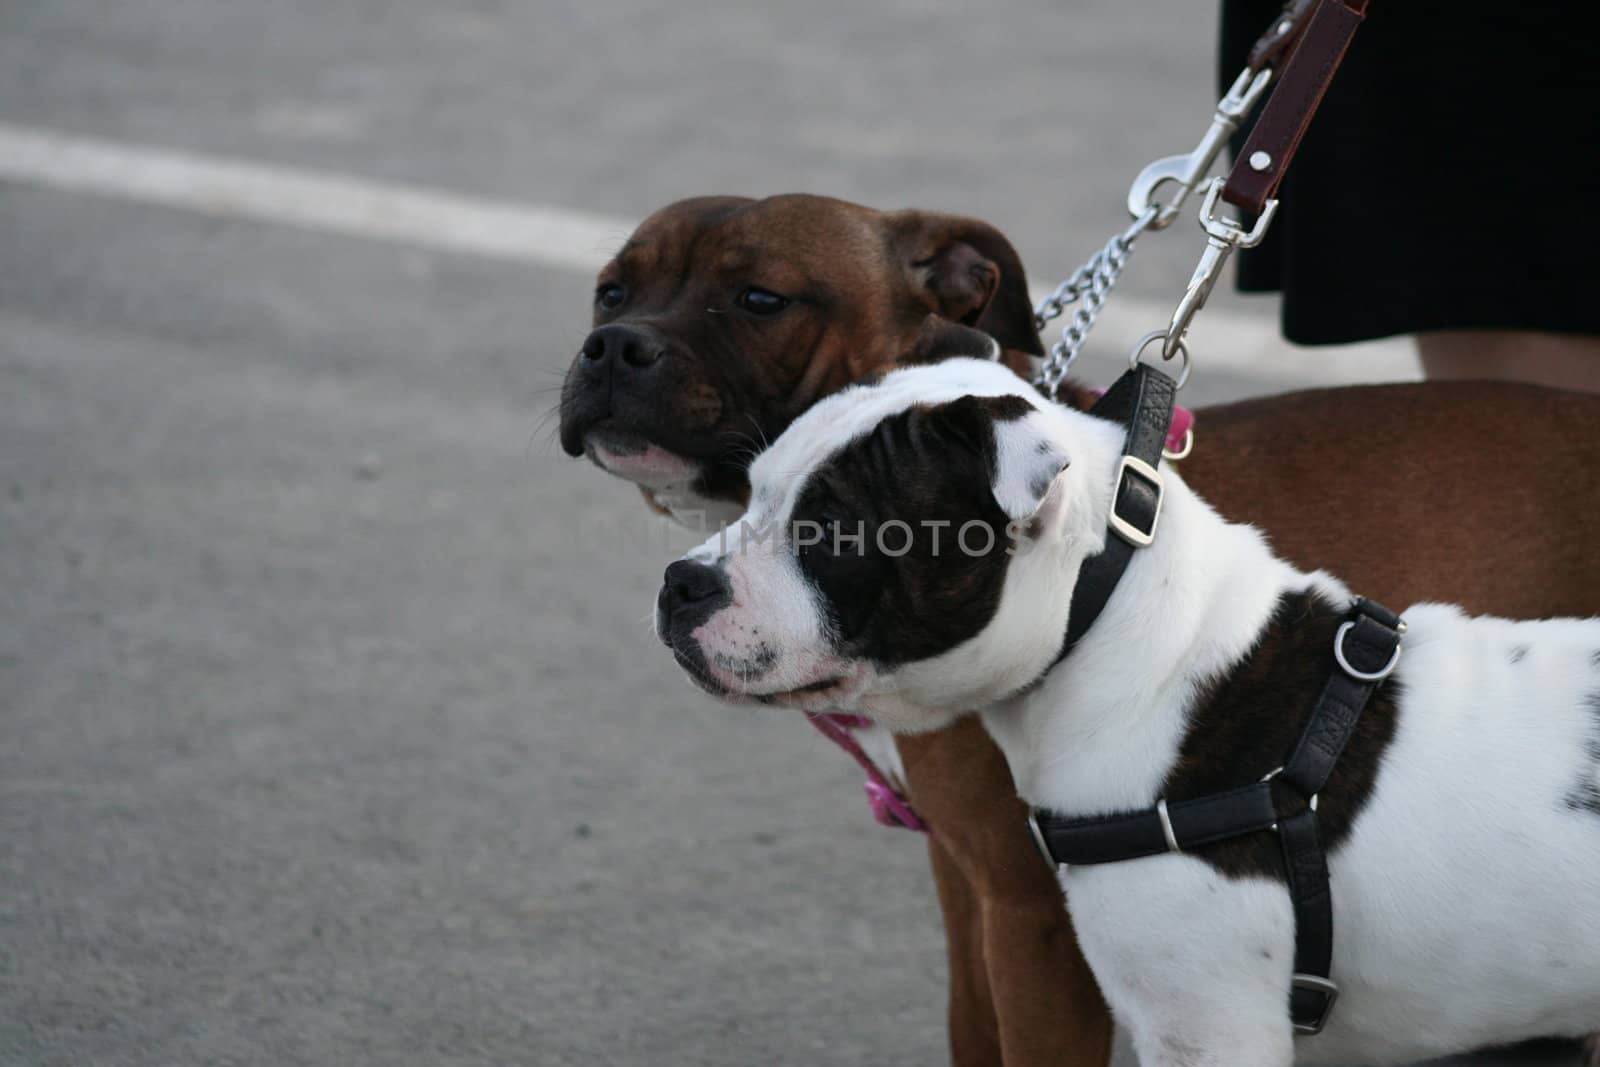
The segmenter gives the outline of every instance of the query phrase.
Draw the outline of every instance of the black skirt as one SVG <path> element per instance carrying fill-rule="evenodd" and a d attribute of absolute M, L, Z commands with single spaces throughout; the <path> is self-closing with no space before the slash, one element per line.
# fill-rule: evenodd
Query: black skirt
<path fill-rule="evenodd" d="M 1504 328 L 1600 335 L 1600 29 L 1600 17 L 1587 2 L 1374 0 L 1281 186 L 1279 214 L 1261 247 L 1239 253 L 1238 285 L 1243 291 L 1283 291 L 1283 333 L 1298 344 L 1333 344 L 1436 329 Z M 1279 0 L 1223 0 L 1218 84 L 1225 89 L 1243 67 L 1249 47 L 1282 8 Z"/>

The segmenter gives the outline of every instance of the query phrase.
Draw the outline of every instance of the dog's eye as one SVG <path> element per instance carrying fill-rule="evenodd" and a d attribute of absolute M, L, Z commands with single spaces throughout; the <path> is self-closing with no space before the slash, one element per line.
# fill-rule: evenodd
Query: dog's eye
<path fill-rule="evenodd" d="M 750 287 L 741 292 L 736 299 L 738 306 L 751 313 L 760 316 L 771 316 L 783 311 L 791 302 L 788 298 L 758 287 Z"/>
<path fill-rule="evenodd" d="M 607 284 L 598 288 L 596 292 L 596 302 L 602 309 L 613 310 L 620 306 L 626 298 L 626 291 L 622 286 L 615 284 Z"/>

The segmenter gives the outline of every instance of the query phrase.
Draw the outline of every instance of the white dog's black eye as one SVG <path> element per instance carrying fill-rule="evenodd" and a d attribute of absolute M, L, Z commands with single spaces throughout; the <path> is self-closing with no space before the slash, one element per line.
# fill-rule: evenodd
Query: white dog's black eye
<path fill-rule="evenodd" d="M 771 316 L 783 311 L 791 302 L 787 297 L 758 287 L 749 287 L 740 293 L 736 299 L 738 306 L 751 313 L 760 316 Z"/>
<path fill-rule="evenodd" d="M 609 284 L 599 287 L 596 293 L 596 302 L 602 309 L 613 310 L 620 306 L 626 299 L 626 291 L 621 285 L 613 284 Z"/>

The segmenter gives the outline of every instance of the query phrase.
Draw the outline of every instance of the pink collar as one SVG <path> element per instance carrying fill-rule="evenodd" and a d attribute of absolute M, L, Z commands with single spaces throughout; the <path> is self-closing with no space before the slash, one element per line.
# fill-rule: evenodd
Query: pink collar
<path fill-rule="evenodd" d="M 854 731 L 872 725 L 865 716 L 837 712 L 807 713 L 808 719 L 816 729 L 848 753 L 861 767 L 867 776 L 864 788 L 870 807 L 877 822 L 884 826 L 906 829 L 921 833 L 929 833 L 927 825 L 916 813 L 907 799 L 896 790 L 852 736 Z"/>
<path fill-rule="evenodd" d="M 870 720 L 860 715 L 839 712 L 807 713 L 807 718 L 817 730 L 849 754 L 868 776 L 863 785 L 870 807 L 877 822 L 888 827 L 906 829 L 921 833 L 930 833 L 927 824 L 918 816 L 908 800 L 892 786 L 883 773 L 852 736 L 854 731 L 871 725 Z M 1175 405 L 1164 448 L 1175 460 L 1187 454 L 1188 436 L 1193 430 L 1194 416 L 1190 410 Z M 1103 395 L 1103 391 L 1095 391 L 1096 397 Z"/>

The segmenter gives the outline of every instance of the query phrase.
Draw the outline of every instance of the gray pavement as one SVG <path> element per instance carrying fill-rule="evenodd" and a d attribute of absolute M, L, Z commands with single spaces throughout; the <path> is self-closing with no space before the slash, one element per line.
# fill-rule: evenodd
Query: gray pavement
<path fill-rule="evenodd" d="M 721 709 L 688 687 L 648 633 L 648 612 L 662 563 L 687 538 L 647 517 L 631 490 L 559 455 L 549 418 L 560 373 L 585 331 L 589 279 L 580 274 L 0 182 L 0 1063 L 37 1065 L 322 1064 L 930 1064 L 944 1061 L 942 941 L 920 841 L 870 824 L 850 765 L 788 716 Z M 1014 236 L 1044 281 L 1103 241 L 1132 170 L 1195 139 L 1211 97 L 1209 5 L 1088 3 L 648 4 L 15 0 L 0 9 L 0 122 L 634 217 L 680 194 L 802 190 L 985 215 Z M 1165 297 L 1198 251 L 1191 237 L 1143 253 L 1129 293 Z M 1196 377 L 1196 401 L 1266 390 L 1277 378 L 1234 372 Z"/>

